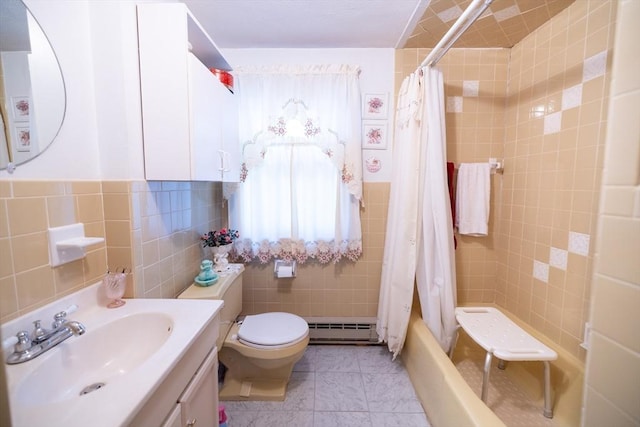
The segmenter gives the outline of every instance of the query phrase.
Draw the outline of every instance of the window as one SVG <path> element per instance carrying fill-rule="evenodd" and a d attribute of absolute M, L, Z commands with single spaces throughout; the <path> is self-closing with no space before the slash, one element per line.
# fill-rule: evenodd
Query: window
<path fill-rule="evenodd" d="M 229 197 L 230 227 L 240 230 L 241 236 L 233 249 L 246 262 L 256 258 L 265 263 L 273 258 L 294 259 L 301 263 L 311 259 L 324 263 L 345 258 L 355 260 L 361 255 L 362 249 L 359 207 L 362 195 L 360 138 L 361 134 L 360 97 L 357 68 L 349 66 L 316 66 L 307 68 L 287 67 L 238 70 L 238 88 L 240 99 L 240 138 L 243 158 L 241 180 Z"/>

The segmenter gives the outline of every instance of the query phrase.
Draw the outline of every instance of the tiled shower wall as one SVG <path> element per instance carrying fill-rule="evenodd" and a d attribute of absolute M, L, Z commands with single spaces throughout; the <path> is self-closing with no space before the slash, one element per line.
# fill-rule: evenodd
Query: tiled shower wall
<path fill-rule="evenodd" d="M 505 158 L 504 175 L 492 175 L 490 236 L 485 238 L 458 237 L 456 256 L 459 303 L 495 303 L 508 309 L 574 355 L 584 360 L 584 350 L 579 346 L 583 338 L 583 327 L 588 318 L 593 253 L 606 118 L 608 79 L 616 1 L 578 1 L 549 21 L 511 49 L 497 50 L 473 49 L 453 49 L 438 63 L 444 73 L 447 102 L 447 158 L 454 162 L 485 162 L 490 157 Z M 423 60 L 429 50 L 404 49 L 397 52 L 397 84 Z"/>
<path fill-rule="evenodd" d="M 200 233 L 222 226 L 222 191 L 220 183 L 119 181 L 0 181 L 0 322 L 9 320 L 79 289 L 100 281 L 107 269 L 126 268 L 134 273 L 129 276 L 126 296 L 172 298 L 192 283 L 204 253 L 199 240 Z M 106 237 L 106 243 L 89 248 L 86 258 L 52 268 L 49 263 L 47 228 L 83 222 L 87 236 Z"/>
<path fill-rule="evenodd" d="M 490 157 L 503 158 L 504 141 L 505 100 L 507 88 L 509 49 L 451 49 L 438 64 L 444 75 L 446 114 L 447 160 L 457 165 L 462 162 L 488 162 Z M 456 252 L 457 294 L 459 304 L 470 303 L 491 303 L 495 302 L 496 282 L 496 244 L 503 175 L 494 173 L 491 177 L 491 189 L 489 235 L 485 237 L 456 236 L 458 244 Z M 426 49 L 404 49 L 396 52 L 396 79 L 397 91 L 402 81 L 430 52 Z"/>
<path fill-rule="evenodd" d="M 583 341 L 584 325 L 588 318 L 592 271 L 593 252 L 600 187 L 609 87 L 609 77 L 615 16 L 615 1 L 577 1 L 511 49 L 510 70 L 505 127 L 505 166 L 502 211 L 502 222 L 499 227 L 498 270 L 496 285 L 496 303 L 507 308 L 574 355 L 584 360 L 585 352 L 579 345 Z"/>

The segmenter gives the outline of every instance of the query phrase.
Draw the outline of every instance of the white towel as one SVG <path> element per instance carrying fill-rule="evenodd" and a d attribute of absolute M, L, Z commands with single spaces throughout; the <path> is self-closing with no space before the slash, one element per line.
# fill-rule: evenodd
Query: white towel
<path fill-rule="evenodd" d="M 475 236 L 486 236 L 488 233 L 488 224 L 490 205 L 490 173 L 491 167 L 489 163 L 462 163 L 459 167 L 457 178 L 456 205 L 456 219 L 455 221 L 459 234 Z"/>

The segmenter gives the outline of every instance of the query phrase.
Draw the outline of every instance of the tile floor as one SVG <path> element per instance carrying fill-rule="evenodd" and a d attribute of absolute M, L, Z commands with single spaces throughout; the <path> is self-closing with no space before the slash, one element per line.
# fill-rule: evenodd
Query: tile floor
<path fill-rule="evenodd" d="M 386 346 L 310 345 L 301 360 L 296 364 L 288 388 L 287 396 L 284 402 L 220 402 L 226 406 L 229 427 L 344 427 L 431 427 L 422 408 L 400 359 L 392 361 Z"/>

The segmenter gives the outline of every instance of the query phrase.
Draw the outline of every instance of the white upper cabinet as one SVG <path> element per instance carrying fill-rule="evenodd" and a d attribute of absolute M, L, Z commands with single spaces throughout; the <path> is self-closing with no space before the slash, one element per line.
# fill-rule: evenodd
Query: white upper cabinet
<path fill-rule="evenodd" d="M 145 169 L 145 179 L 150 180 L 202 181 L 239 181 L 238 109 L 236 98 L 208 68 L 232 70 L 213 42 L 183 3 L 149 3 L 137 5 L 138 35 L 142 108 Z"/>

